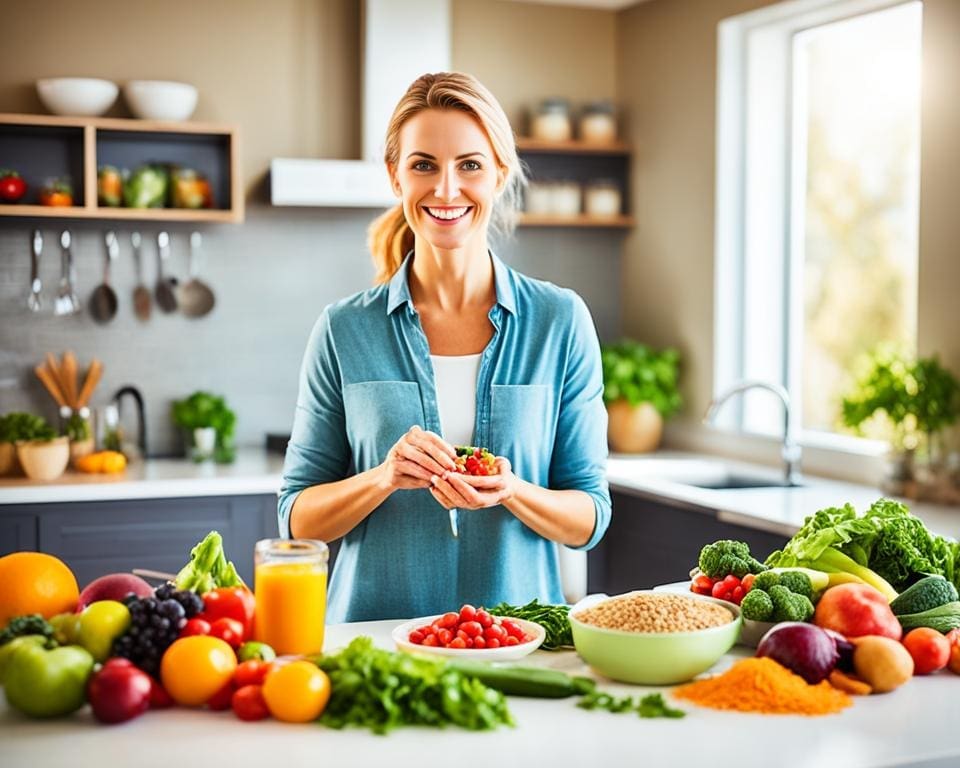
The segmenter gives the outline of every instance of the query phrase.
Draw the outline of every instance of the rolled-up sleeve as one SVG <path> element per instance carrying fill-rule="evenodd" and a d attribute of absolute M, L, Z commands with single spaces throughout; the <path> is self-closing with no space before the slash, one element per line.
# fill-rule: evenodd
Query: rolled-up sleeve
<path fill-rule="evenodd" d="M 278 521 L 280 536 L 290 538 L 290 515 L 294 502 L 301 491 L 313 485 L 340 480 L 346 476 L 350 459 L 350 452 L 345 426 L 340 368 L 331 330 L 330 309 L 326 308 L 314 327 L 308 342 L 301 366 L 298 396 L 291 436 L 286 453 L 278 502 Z"/>
<path fill-rule="evenodd" d="M 586 492 L 593 499 L 595 510 L 594 528 L 588 542 L 573 549 L 587 550 L 593 548 L 601 539 L 610 523 L 611 503 L 606 475 L 607 445 L 607 414 L 603 401 L 603 381 L 599 342 L 589 310 L 580 297 L 572 293 L 573 319 L 562 381 L 556 435 L 550 467 L 550 487 L 559 490 L 575 489 Z"/>

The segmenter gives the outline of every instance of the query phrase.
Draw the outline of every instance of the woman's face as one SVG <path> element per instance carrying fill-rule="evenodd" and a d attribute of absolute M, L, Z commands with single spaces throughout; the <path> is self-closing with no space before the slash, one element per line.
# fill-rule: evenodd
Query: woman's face
<path fill-rule="evenodd" d="M 484 237 L 496 197 L 502 186 L 505 175 L 498 166 L 490 141 L 478 122 L 468 113 L 455 109 L 426 109 L 407 120 L 400 130 L 400 153 L 397 167 L 390 169 L 394 191 L 401 197 L 405 217 L 418 238 L 422 238 L 439 250 L 454 250 L 463 248 L 478 235 Z"/>

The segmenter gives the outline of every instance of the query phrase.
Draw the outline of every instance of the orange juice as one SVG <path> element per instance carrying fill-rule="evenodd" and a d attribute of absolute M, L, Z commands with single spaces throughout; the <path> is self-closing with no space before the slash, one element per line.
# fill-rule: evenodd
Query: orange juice
<path fill-rule="evenodd" d="M 255 554 L 255 638 L 268 644 L 280 655 L 321 653 L 323 647 L 327 576 L 327 549 L 323 542 L 307 540 L 274 540 L 259 541 Z"/>

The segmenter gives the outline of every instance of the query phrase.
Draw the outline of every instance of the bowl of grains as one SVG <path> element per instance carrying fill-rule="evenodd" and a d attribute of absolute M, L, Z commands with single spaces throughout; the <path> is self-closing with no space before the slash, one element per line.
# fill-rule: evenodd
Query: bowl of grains
<path fill-rule="evenodd" d="M 611 597 L 590 595 L 572 608 L 569 615 L 575 647 L 579 655 L 598 673 L 613 680 L 637 684 L 656 685 L 673 684 L 689 680 L 713 666 L 736 642 L 742 623 L 739 607 L 732 603 L 710 597 L 641 590 Z"/>

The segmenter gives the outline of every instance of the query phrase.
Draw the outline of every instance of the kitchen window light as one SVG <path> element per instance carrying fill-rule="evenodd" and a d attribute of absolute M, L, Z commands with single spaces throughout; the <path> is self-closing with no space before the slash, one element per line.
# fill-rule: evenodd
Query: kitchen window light
<path fill-rule="evenodd" d="M 838 432 L 840 401 L 856 358 L 880 341 L 896 340 L 909 350 L 916 348 L 921 20 L 922 3 L 881 0 L 793 0 L 727 19 L 718 26 L 718 86 L 715 263 L 715 394 L 744 378 L 782 383 L 790 394 L 801 444 L 874 456 L 885 444 Z M 725 413 L 724 428 L 773 437 L 783 428 L 779 402 L 752 392 Z"/>

